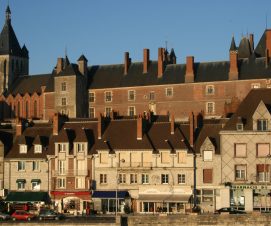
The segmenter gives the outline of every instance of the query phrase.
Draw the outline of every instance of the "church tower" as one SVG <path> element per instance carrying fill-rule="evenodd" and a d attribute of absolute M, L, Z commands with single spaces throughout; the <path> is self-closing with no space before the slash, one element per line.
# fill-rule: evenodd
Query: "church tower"
<path fill-rule="evenodd" d="M 29 58 L 28 51 L 25 45 L 21 48 L 11 24 L 11 13 L 10 8 L 11 7 L 7 6 L 6 11 L 6 16 L 5 23 L 1 32 L 0 37 L 0 94 L 4 93 L 11 88 L 13 83 L 16 79 L 18 77 L 23 75 L 27 75 L 29 72 Z"/>

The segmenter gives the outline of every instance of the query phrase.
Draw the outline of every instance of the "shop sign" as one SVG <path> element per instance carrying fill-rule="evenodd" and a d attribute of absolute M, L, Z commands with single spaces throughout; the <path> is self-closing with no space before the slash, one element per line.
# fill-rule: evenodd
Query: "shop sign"
<path fill-rule="evenodd" d="M 231 188 L 234 189 L 251 189 L 253 190 L 258 189 L 267 189 L 267 186 L 265 185 L 232 185 Z"/>

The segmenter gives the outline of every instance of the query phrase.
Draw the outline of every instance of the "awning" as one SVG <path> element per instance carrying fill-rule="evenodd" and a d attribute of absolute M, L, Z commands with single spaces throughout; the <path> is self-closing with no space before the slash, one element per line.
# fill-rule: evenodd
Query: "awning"
<path fill-rule="evenodd" d="M 139 196 L 138 200 L 147 201 L 152 201 L 159 202 L 157 201 L 164 202 L 169 202 L 184 203 L 188 203 L 191 196 L 191 194 L 139 194 Z"/>
<path fill-rule="evenodd" d="M 36 182 L 41 183 L 41 180 L 39 179 L 32 179 L 31 182 Z"/>
<path fill-rule="evenodd" d="M 48 192 L 10 192 L 7 196 L 5 200 L 3 201 L 8 202 L 19 202 L 23 203 L 32 202 L 43 202 L 48 203 L 50 202 L 50 198 L 48 194 Z"/>
<path fill-rule="evenodd" d="M 92 198 L 116 198 L 116 191 L 94 191 L 92 195 Z M 129 197 L 129 192 L 127 191 L 118 191 L 117 194 L 117 198 L 122 199 L 127 198 L 125 197 Z"/>
<path fill-rule="evenodd" d="M 22 183 L 26 183 L 26 180 L 24 179 L 17 179 L 16 182 L 17 183 L 21 182 Z"/>

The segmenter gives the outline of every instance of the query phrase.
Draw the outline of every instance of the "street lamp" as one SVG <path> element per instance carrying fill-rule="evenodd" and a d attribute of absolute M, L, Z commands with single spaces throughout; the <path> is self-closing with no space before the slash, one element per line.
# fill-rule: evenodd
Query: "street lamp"
<path fill-rule="evenodd" d="M 196 174 L 197 167 L 196 166 L 196 152 L 192 145 L 187 141 L 189 140 L 184 139 L 180 140 L 187 146 L 188 150 L 192 151 L 193 155 L 193 173 L 194 177 L 193 190 L 193 205 L 192 210 L 193 212 L 197 212 L 198 211 L 197 200 L 197 195 Z"/>

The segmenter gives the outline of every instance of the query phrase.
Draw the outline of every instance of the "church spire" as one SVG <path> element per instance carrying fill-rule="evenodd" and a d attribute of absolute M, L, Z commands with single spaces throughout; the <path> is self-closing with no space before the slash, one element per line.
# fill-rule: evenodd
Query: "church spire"
<path fill-rule="evenodd" d="M 11 20 L 11 11 L 9 5 L 8 5 L 6 9 L 6 22 L 10 22 Z"/>

